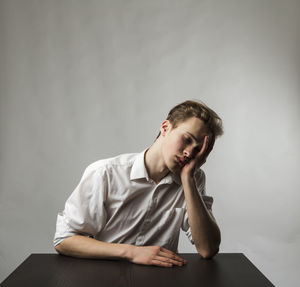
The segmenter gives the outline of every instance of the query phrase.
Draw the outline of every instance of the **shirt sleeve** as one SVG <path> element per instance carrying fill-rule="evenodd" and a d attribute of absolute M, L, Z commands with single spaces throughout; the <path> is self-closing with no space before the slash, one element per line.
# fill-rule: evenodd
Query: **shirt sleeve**
<path fill-rule="evenodd" d="M 56 231 L 53 242 L 55 247 L 57 245 L 66 238 L 77 234 L 92 237 L 99 233 L 104 226 L 106 222 L 105 200 L 107 192 L 107 178 L 105 174 L 105 170 L 95 170 L 87 168 L 84 173 L 78 185 L 70 196 L 66 201 L 64 210 L 62 212 L 58 213 L 56 225 Z"/>
<path fill-rule="evenodd" d="M 206 207 L 212 216 L 213 216 L 212 211 L 213 197 L 206 195 L 206 189 L 205 187 L 206 183 L 206 179 L 205 174 L 203 170 L 199 169 L 198 173 L 197 171 L 194 177 L 196 185 L 197 190 L 199 194 L 202 198 L 206 206 Z M 194 244 L 189 223 L 188 220 L 188 214 L 186 209 L 185 211 L 184 218 L 182 226 L 182 230 L 185 231 L 186 234 L 191 243 Z"/>

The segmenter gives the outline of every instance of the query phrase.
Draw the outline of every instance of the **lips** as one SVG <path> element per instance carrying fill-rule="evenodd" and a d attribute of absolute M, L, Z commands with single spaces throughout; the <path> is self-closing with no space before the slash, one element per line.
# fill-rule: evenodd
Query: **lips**
<path fill-rule="evenodd" d="M 176 161 L 180 167 L 182 167 L 188 162 L 182 157 L 176 156 Z"/>

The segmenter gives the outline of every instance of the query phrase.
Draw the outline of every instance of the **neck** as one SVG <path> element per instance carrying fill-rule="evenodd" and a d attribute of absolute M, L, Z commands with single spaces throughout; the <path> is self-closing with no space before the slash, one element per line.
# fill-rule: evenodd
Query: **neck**
<path fill-rule="evenodd" d="M 161 145 L 159 139 L 157 139 L 150 148 L 146 151 L 144 161 L 145 159 L 145 164 L 149 177 L 157 183 L 159 183 L 162 178 L 166 176 L 169 172 L 169 170 L 166 165 L 163 159 L 161 152 Z"/>

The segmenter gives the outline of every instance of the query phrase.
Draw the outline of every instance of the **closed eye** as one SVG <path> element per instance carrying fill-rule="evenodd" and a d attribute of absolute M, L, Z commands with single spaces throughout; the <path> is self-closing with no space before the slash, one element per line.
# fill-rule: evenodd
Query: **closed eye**
<path fill-rule="evenodd" d="M 191 144 L 192 143 L 192 139 L 189 137 L 185 137 L 187 136 L 183 137 L 185 145 L 186 144 Z"/>

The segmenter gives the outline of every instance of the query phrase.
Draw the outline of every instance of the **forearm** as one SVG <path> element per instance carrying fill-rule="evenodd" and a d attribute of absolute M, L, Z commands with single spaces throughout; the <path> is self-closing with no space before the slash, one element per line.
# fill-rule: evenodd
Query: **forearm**
<path fill-rule="evenodd" d="M 191 230 L 192 236 L 197 250 L 200 255 L 205 258 L 209 258 L 213 256 L 218 252 L 221 239 L 220 231 L 218 226 L 214 219 L 211 215 L 207 209 L 203 200 L 200 196 L 196 188 L 193 178 L 188 177 L 182 181 L 185 197 Z"/>
<path fill-rule="evenodd" d="M 110 243 L 99 241 L 95 239 L 84 236 L 79 235 L 75 235 L 65 239 L 59 244 L 54 248 L 60 253 L 69 256 L 81 258 L 104 259 L 128 259 L 128 255 L 133 246 L 128 244 L 120 244 Z"/>
<path fill-rule="evenodd" d="M 125 259 L 133 263 L 148 265 L 154 265 L 166 267 L 172 267 L 173 265 L 182 266 L 186 263 L 186 261 L 171 251 L 159 246 L 136 246 L 128 244 L 121 244 L 107 243 L 83 236 L 77 235 L 65 239 L 54 248 L 60 253 L 69 256 L 82 258 L 101 259 Z"/>

